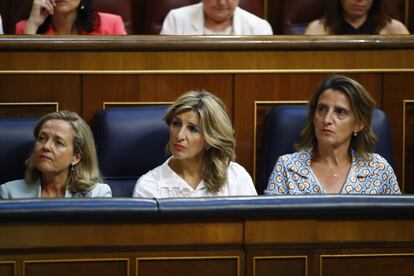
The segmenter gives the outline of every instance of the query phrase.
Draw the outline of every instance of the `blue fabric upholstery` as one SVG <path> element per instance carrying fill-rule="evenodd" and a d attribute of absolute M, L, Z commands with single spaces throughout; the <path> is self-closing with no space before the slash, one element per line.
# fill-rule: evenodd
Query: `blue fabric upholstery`
<path fill-rule="evenodd" d="M 277 217 L 284 218 L 315 218 L 332 217 L 336 218 L 343 217 L 366 217 L 372 219 L 378 217 L 395 217 L 396 213 L 399 216 L 413 216 L 414 206 L 414 196 L 388 195 L 369 196 L 365 195 L 295 195 L 291 196 L 271 196 L 222 197 L 202 198 L 174 198 L 158 199 L 159 212 L 161 218 L 202 218 L 206 217 L 223 218 L 229 217 L 238 218 L 273 218 Z"/>
<path fill-rule="evenodd" d="M 0 218 L 9 221 L 25 220 L 46 221 L 70 220 L 75 221 L 84 220 L 88 221 L 95 220 L 99 220 L 108 221 L 108 217 L 111 222 L 124 218 L 140 218 L 147 217 L 156 218 L 158 215 L 158 206 L 156 201 L 152 199 L 130 199 L 120 198 L 116 199 L 106 198 L 66 198 L 64 199 L 30 199 L 8 200 L 0 201 Z"/>
<path fill-rule="evenodd" d="M 296 151 L 294 145 L 300 141 L 300 133 L 304 126 L 308 115 L 308 110 L 307 106 L 293 105 L 274 107 L 267 116 L 265 124 L 264 141 L 263 146 L 262 157 L 260 166 L 262 170 L 259 174 L 259 183 L 256 184 L 259 193 L 263 192 L 267 184 L 268 179 L 273 168 L 279 156 Z M 378 138 L 375 152 L 383 156 L 393 167 L 392 142 L 388 120 L 384 112 L 378 109 L 374 109 L 372 121 L 372 126 L 374 131 Z"/>
<path fill-rule="evenodd" d="M 1 118 L 0 123 L 0 185 L 8 181 L 24 178 L 25 166 L 25 161 L 29 156 L 33 148 L 34 142 L 33 130 L 38 120 L 37 118 Z"/>
<path fill-rule="evenodd" d="M 107 184 L 111 186 L 113 197 L 131 197 L 137 179 L 143 174 L 163 163 L 167 159 L 166 150 L 165 151 L 169 136 L 169 132 L 168 127 L 162 118 L 167 108 L 167 105 L 153 105 L 149 106 L 144 106 L 120 108 L 109 108 L 97 114 L 93 124 L 93 128 L 97 149 L 98 159 L 101 171 Z"/>
<path fill-rule="evenodd" d="M 0 220 L 9 222 L 14 221 L 34 221 L 38 222 L 65 221 L 78 222 L 82 220 L 89 221 L 101 221 L 105 223 L 126 220 L 136 222 L 145 219 L 157 220 L 156 222 L 187 218 L 200 220 L 211 219 L 221 220 L 227 218 L 245 219 L 254 218 L 285 218 L 289 219 L 298 218 L 326 219 L 357 218 L 379 219 L 390 218 L 414 218 L 414 196 L 406 195 L 379 195 L 375 196 L 363 195 L 297 195 L 295 196 L 275 196 L 271 197 L 263 196 L 235 197 L 189 198 L 174 198 L 162 199 L 122 198 L 114 199 L 108 198 L 34 199 L 6 200 L 0 201 Z"/>

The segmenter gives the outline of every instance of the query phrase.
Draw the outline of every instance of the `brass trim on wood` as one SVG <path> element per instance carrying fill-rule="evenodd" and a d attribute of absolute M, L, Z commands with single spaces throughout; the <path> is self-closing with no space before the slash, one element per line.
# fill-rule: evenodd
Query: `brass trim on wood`
<path fill-rule="evenodd" d="M 136 106 L 151 105 L 170 105 L 174 102 L 103 102 L 103 109 L 105 109 L 110 106 L 131 106 L 138 105 Z"/>
<path fill-rule="evenodd" d="M 367 257 L 391 257 L 410 256 L 414 256 L 414 253 L 385 253 L 383 254 L 380 253 L 376 254 L 331 254 L 333 255 L 326 254 L 320 255 L 320 276 L 324 275 L 323 274 L 323 267 L 322 269 L 323 262 L 323 258 L 349 258 L 362 257 L 360 258 Z"/>
<path fill-rule="evenodd" d="M 305 276 L 309 275 L 308 274 L 308 256 L 304 255 L 299 255 L 293 256 L 287 255 L 285 256 L 261 256 L 253 257 L 253 276 L 256 276 L 256 260 L 271 259 L 305 259 Z"/>
<path fill-rule="evenodd" d="M 228 259 L 235 259 L 237 262 L 237 276 L 240 276 L 240 256 L 189 256 L 177 257 L 173 256 L 175 257 L 137 257 L 136 260 L 136 276 L 140 275 L 139 274 L 139 261 L 143 261 L 174 260 L 201 260 Z"/>
<path fill-rule="evenodd" d="M 13 266 L 13 276 L 16 276 L 16 265 L 17 267 L 16 261 L 0 261 L 0 265 L 3 264 L 12 264 Z"/>
<path fill-rule="evenodd" d="M 406 105 L 409 104 L 414 104 L 414 100 L 410 100 L 404 99 L 403 102 L 403 112 L 402 116 L 403 120 L 402 142 L 402 180 L 401 189 L 404 194 L 405 190 L 405 179 L 406 165 L 405 167 L 406 159 L 406 121 L 407 123 L 406 116 Z"/>
<path fill-rule="evenodd" d="M 59 102 L 0 102 L 0 107 L 3 106 L 29 106 L 33 105 L 42 106 L 54 105 L 55 107 L 55 111 L 59 111 Z"/>
<path fill-rule="evenodd" d="M 147 51 L 151 52 L 164 51 L 185 51 L 189 52 L 223 50 L 245 51 L 248 44 L 250 50 L 255 51 L 312 50 L 379 50 L 410 49 L 414 48 L 414 36 L 402 35 L 394 35 L 390 37 L 382 35 L 368 35 L 364 36 L 352 35 L 328 35 L 314 36 L 296 35 L 248 36 L 193 36 L 171 35 L 167 36 L 145 35 L 111 36 L 98 36 L 82 35 L 57 37 L 52 35 L 30 36 L 1 35 L 0 40 L 0 52 L 9 52 L 33 51 L 40 52 L 52 51 L 89 52 L 104 51 L 108 52 L 115 51 Z"/>
<path fill-rule="evenodd" d="M 122 261 L 126 261 L 127 265 L 127 272 L 126 276 L 130 276 L 130 259 L 128 258 L 85 258 L 83 259 L 54 259 L 34 260 L 23 260 L 23 267 L 22 272 L 23 270 L 23 276 L 27 275 L 26 274 L 26 264 L 49 263 L 63 263 L 84 262 L 105 262 Z"/>
<path fill-rule="evenodd" d="M 97 74 L 106 75 L 132 75 L 162 74 L 249 74 L 256 73 L 269 74 L 276 73 L 281 74 L 304 73 L 316 73 L 314 74 L 323 73 L 410 73 L 414 72 L 414 68 L 400 68 L 396 69 L 384 68 L 377 68 L 373 69 L 367 68 L 355 69 L 341 68 L 343 69 L 334 68 L 336 69 L 329 68 L 327 69 L 223 69 L 214 69 L 202 70 L 198 69 L 172 70 L 0 70 L 0 74 L 17 74 L 21 75 L 30 74 L 30 75 L 37 74 L 64 75 L 80 75 L 78 74 L 87 75 L 93 75 Z"/>

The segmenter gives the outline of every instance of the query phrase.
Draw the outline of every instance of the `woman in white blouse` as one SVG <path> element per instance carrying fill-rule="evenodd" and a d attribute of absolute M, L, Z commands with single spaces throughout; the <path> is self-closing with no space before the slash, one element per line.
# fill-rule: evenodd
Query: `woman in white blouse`
<path fill-rule="evenodd" d="M 160 198 L 173 197 L 195 197 L 226 196 L 257 195 L 252 179 L 245 169 L 234 161 L 235 157 L 235 143 L 234 132 L 224 104 L 217 96 L 205 91 L 199 92 L 191 91 L 179 97 L 176 101 L 167 111 L 164 118 L 170 129 L 170 135 L 168 148 L 172 155 L 164 164 L 148 172 L 138 180 L 133 193 L 134 197 Z"/>
<path fill-rule="evenodd" d="M 186 6 L 171 10 L 164 20 L 161 32 L 162 35 L 273 35 L 272 26 L 265 20 L 239 7 L 240 0 L 203 0 L 199 3 Z"/>
<path fill-rule="evenodd" d="M 2 20 L 1 14 L 0 16 L 0 34 L 4 34 Z"/>

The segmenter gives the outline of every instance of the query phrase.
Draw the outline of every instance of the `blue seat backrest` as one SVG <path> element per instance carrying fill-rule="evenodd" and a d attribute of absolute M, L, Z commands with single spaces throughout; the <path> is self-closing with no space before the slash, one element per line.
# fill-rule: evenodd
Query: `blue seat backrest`
<path fill-rule="evenodd" d="M 278 106 L 273 108 L 266 117 L 262 158 L 260 165 L 262 172 L 259 172 L 259 181 L 262 183 L 257 183 L 257 190 L 262 193 L 266 186 L 269 177 L 279 156 L 290 153 L 295 152 L 295 146 L 300 140 L 300 134 L 306 122 L 308 114 L 308 109 L 306 106 L 294 105 L 287 105 L 285 106 Z M 377 136 L 377 141 L 376 148 L 374 152 L 378 153 L 382 156 L 393 166 L 392 144 L 389 124 L 385 113 L 379 109 L 374 109 L 372 119 L 372 126 L 373 130 Z"/>
<path fill-rule="evenodd" d="M 33 135 L 33 130 L 39 118 L 0 118 L 0 185 L 8 181 L 24 178 L 25 166 L 25 162 L 32 151 L 35 139 Z"/>
<path fill-rule="evenodd" d="M 115 108 L 110 108 L 102 111 L 96 114 L 92 127 L 95 137 L 99 164 L 106 183 L 111 186 L 113 197 L 128 197 L 132 196 L 133 189 L 138 178 L 147 172 L 163 163 L 167 159 L 166 147 L 169 137 L 169 132 L 167 124 L 162 119 L 168 105 L 144 105 L 146 106 Z"/>

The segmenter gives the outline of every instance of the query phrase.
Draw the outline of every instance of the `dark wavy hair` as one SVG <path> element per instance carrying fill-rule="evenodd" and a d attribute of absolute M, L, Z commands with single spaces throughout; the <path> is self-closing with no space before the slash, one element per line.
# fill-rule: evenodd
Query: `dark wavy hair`
<path fill-rule="evenodd" d="M 81 0 L 79 5 L 77 9 L 77 17 L 75 22 L 78 33 L 82 32 L 89 33 L 93 31 L 100 25 L 100 21 L 99 17 L 95 11 L 93 11 L 93 0 Z M 38 29 L 37 34 L 45 34 L 49 27 L 52 22 L 52 15 L 49 15 L 45 21 Z"/>
<path fill-rule="evenodd" d="M 373 153 L 377 139 L 375 134 L 372 129 L 371 120 L 375 102 L 364 87 L 356 81 L 348 77 L 341 75 L 332 75 L 322 82 L 308 103 L 309 112 L 305 126 L 301 133 L 301 142 L 296 147 L 298 150 L 317 146 L 317 141 L 313 122 L 319 99 L 322 93 L 329 89 L 342 92 L 350 100 L 351 109 L 356 121 L 364 123 L 364 127 L 356 136 L 352 136 L 350 145 L 358 155 L 367 160 L 368 160 L 368 153 Z"/>
<path fill-rule="evenodd" d="M 342 27 L 344 15 L 344 11 L 340 0 L 325 0 L 325 11 L 323 19 L 323 23 L 326 30 L 327 30 L 332 34 L 339 34 Z M 374 26 L 374 31 L 377 35 L 381 29 L 385 27 L 387 23 L 391 22 L 391 18 L 388 13 L 388 8 L 387 1 L 383 0 L 373 0 L 371 8 L 368 12 L 368 16 L 369 20 L 372 20 Z"/>

